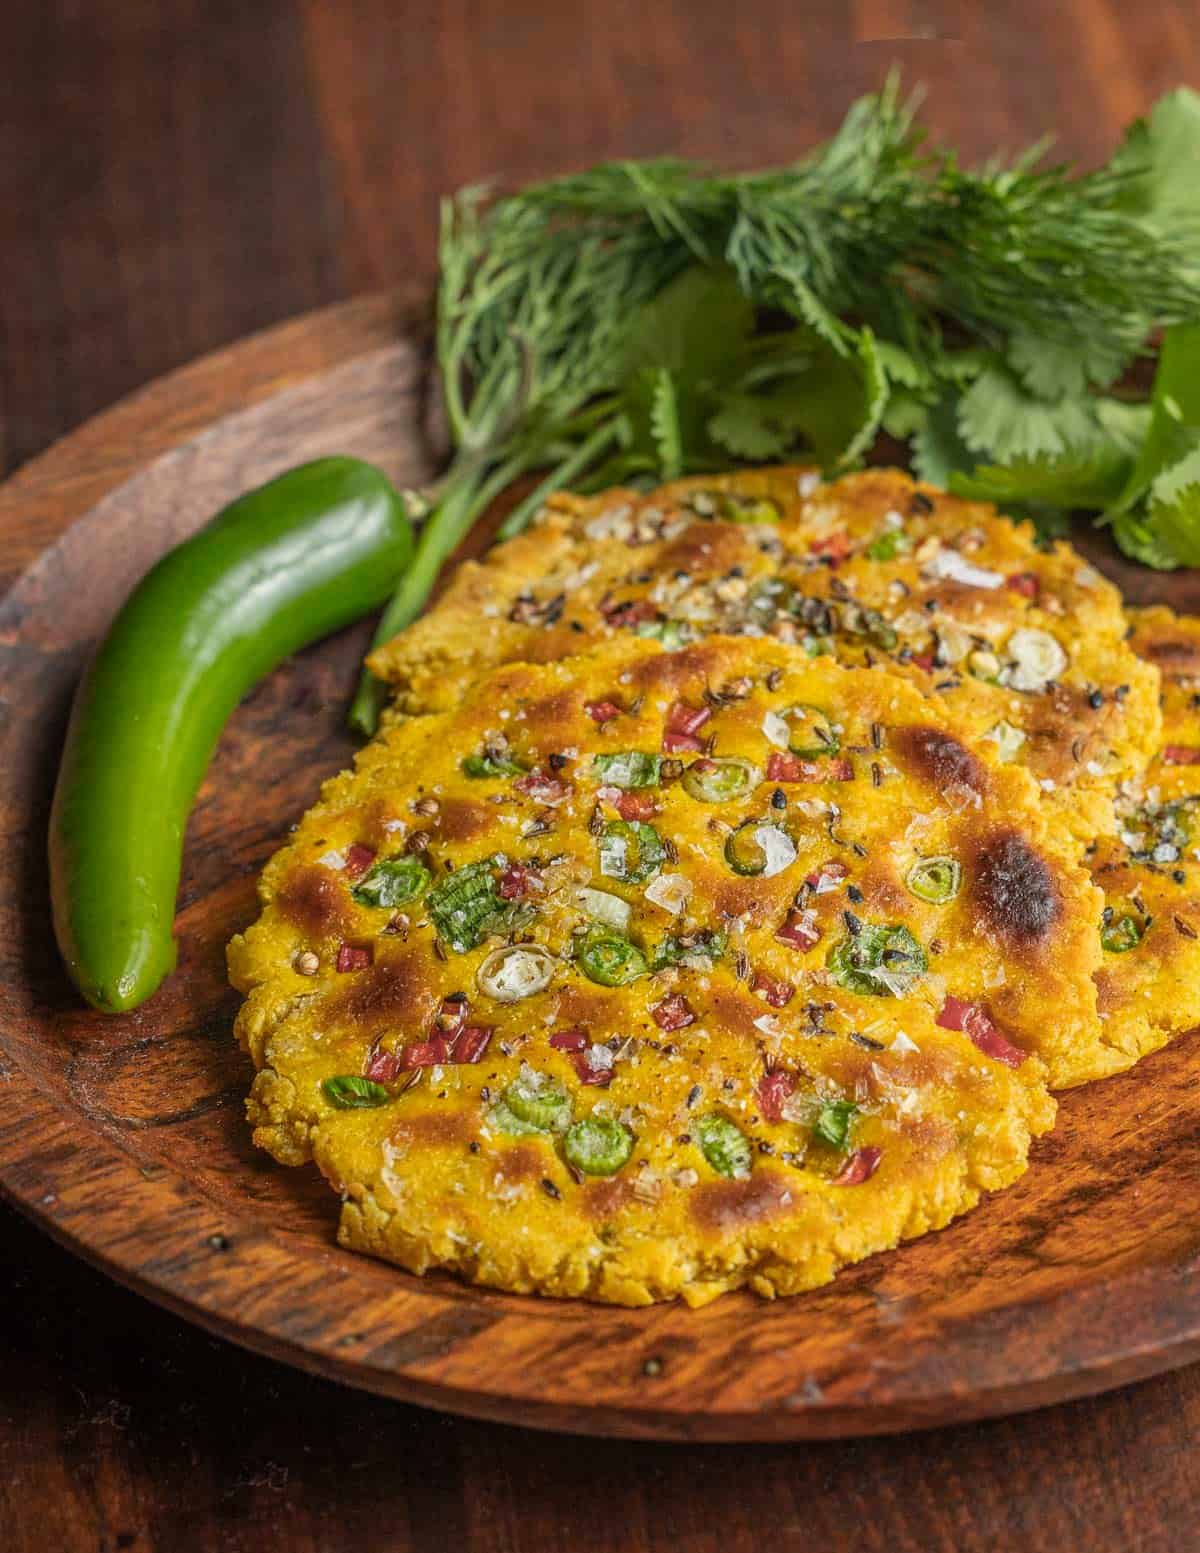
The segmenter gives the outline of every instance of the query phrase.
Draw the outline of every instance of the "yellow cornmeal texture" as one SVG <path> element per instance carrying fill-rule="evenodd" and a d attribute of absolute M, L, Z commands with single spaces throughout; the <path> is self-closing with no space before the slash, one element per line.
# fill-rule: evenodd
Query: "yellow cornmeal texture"
<path fill-rule="evenodd" d="M 669 654 L 650 642 L 614 643 L 566 663 L 502 666 L 468 691 L 453 715 L 399 719 L 334 780 L 263 874 L 261 919 L 229 947 L 232 981 L 246 996 L 237 1029 L 260 1071 L 248 1105 L 257 1143 L 287 1165 L 313 1159 L 343 1199 L 340 1240 L 419 1272 L 442 1266 L 488 1286 L 636 1305 L 680 1295 L 696 1305 L 744 1284 L 770 1296 L 824 1283 L 839 1267 L 937 1227 L 1023 1173 L 1030 1138 L 1050 1128 L 1055 1108 L 1045 1085 L 1106 1071 L 1093 993 L 1100 897 L 1054 832 L 1028 773 L 966 749 L 944 707 L 898 676 L 805 659 L 778 643 L 716 637 Z M 386 860 L 420 858 L 432 878 L 421 897 L 396 908 L 356 902 Z M 482 879 L 487 921 L 470 930 L 446 915 L 445 890 Z M 328 1091 L 375 1073 L 368 1108 L 338 1109 Z M 450 1027 L 480 1060 L 454 1062 L 428 1044 Z M 602 1156 L 580 1149 L 579 1122 L 605 1135 Z M 464 760 L 524 769 L 470 778 Z M 616 963 L 634 978 L 618 986 L 594 979 Z M 781 746 L 816 741 L 829 752 L 811 758 Z M 686 748 L 662 750 L 666 733 L 682 729 Z M 369 962 L 338 972 L 348 946 Z"/>
<path fill-rule="evenodd" d="M 1015 524 L 986 504 L 963 501 L 892 470 L 872 470 L 823 485 L 811 471 L 779 468 L 677 482 L 646 495 L 618 489 L 592 499 L 556 496 L 529 532 L 493 550 L 483 564 L 464 564 L 432 612 L 370 658 L 374 670 L 399 688 L 399 706 L 408 711 L 448 709 L 479 669 L 509 660 L 552 661 L 608 636 L 654 632 L 669 643 L 712 632 L 761 634 L 852 663 L 888 662 L 949 703 L 968 738 L 991 737 L 1011 760 L 1027 765 L 1074 835 L 1085 843 L 1112 829 L 1112 795 L 1117 783 L 1140 772 L 1158 743 L 1157 674 L 1129 650 L 1118 592 L 1067 544 L 1039 550 L 1030 524 Z"/>
<path fill-rule="evenodd" d="M 1117 798 L 1118 835 L 1099 841 L 1092 857 L 1093 877 L 1105 894 L 1104 960 L 1097 977 L 1100 1010 L 1108 1041 L 1126 1052 L 1129 1063 L 1200 1023 L 1200 673 L 1200 620 L 1159 607 L 1130 611 L 1131 646 L 1162 673 L 1163 728 L 1162 744 L 1141 778 L 1126 785 Z"/>

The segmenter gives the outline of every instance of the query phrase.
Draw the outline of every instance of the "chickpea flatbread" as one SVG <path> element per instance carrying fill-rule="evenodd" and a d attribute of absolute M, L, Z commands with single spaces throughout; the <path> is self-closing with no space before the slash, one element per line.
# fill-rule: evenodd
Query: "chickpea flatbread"
<path fill-rule="evenodd" d="M 259 1070 L 248 1107 L 258 1143 L 288 1165 L 313 1159 L 343 1199 L 340 1240 L 419 1272 L 441 1266 L 493 1287 L 635 1304 L 679 1296 L 696 1305 L 743 1284 L 765 1294 L 797 1292 L 828 1280 L 840 1266 L 942 1225 L 1024 1171 L 1029 1140 L 1052 1125 L 1048 1085 L 1106 1069 L 1094 999 L 1100 896 L 1053 829 L 1029 773 L 964 745 L 947 710 L 900 676 L 807 659 L 773 641 L 715 638 L 676 652 L 620 640 L 572 661 L 501 666 L 468 690 L 453 714 L 396 719 L 324 793 L 263 874 L 261 919 L 230 947 L 231 978 L 247 996 L 237 1027 Z"/>
<path fill-rule="evenodd" d="M 1092 856 L 1093 877 L 1106 896 L 1101 937 L 1105 958 L 1097 978 L 1100 1011 L 1109 1043 L 1126 1051 L 1129 1063 L 1200 1024 L 1200 618 L 1177 616 L 1165 607 L 1130 610 L 1131 647 L 1162 672 L 1163 742 L 1142 776 L 1124 787 L 1117 798 L 1118 834 L 1099 840 Z"/>
<path fill-rule="evenodd" d="M 825 485 L 809 470 L 780 468 L 681 481 L 645 495 L 621 489 L 590 499 L 555 496 L 529 531 L 460 569 L 431 613 L 371 655 L 372 669 L 398 687 L 400 707 L 410 712 L 450 708 L 471 676 L 501 661 L 551 661 L 613 636 L 650 636 L 670 646 L 716 632 L 765 636 L 850 663 L 887 663 L 950 705 L 968 739 L 991 738 L 1009 759 L 1028 766 L 1054 808 L 1083 843 L 1112 828 L 1112 795 L 1118 783 L 1139 773 L 1158 744 L 1157 674 L 1128 648 L 1120 598 L 1112 585 L 1065 543 L 1039 548 L 1030 524 L 1015 524 L 987 504 L 961 500 L 891 470 L 870 470 Z"/>

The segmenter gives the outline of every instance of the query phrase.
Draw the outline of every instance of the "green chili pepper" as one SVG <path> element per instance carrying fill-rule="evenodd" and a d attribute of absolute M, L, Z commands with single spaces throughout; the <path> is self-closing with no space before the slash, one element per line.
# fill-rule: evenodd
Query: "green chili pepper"
<path fill-rule="evenodd" d="M 906 885 L 910 892 L 920 900 L 933 904 L 943 904 L 953 899 L 960 893 L 962 882 L 962 866 L 956 859 L 946 855 L 942 855 L 917 861 L 910 869 L 906 877 Z"/>
<path fill-rule="evenodd" d="M 779 505 L 769 498 L 723 492 L 711 493 L 718 515 L 726 521 L 748 524 L 764 524 L 779 523 L 781 516 Z"/>
<path fill-rule="evenodd" d="M 614 934 L 592 932 L 587 935 L 577 950 L 577 960 L 581 969 L 590 980 L 602 986 L 614 987 L 627 984 L 646 974 L 649 968 L 645 955 L 629 940 Z"/>
<path fill-rule="evenodd" d="M 912 540 L 901 528 L 891 528 L 877 536 L 867 547 L 866 553 L 872 560 L 885 561 L 893 559 L 898 555 L 906 553 L 912 548 Z"/>
<path fill-rule="evenodd" d="M 840 985 L 856 993 L 879 996 L 894 996 L 907 991 L 909 987 L 928 967 L 927 954 L 908 929 L 902 926 L 863 925 L 857 934 L 848 935 L 830 950 L 826 964 Z"/>
<path fill-rule="evenodd" d="M 76 694 L 54 797 L 48 839 L 55 935 L 72 979 L 87 1000 L 102 1011 L 128 1011 L 149 997 L 176 963 L 172 927 L 186 822 L 194 796 L 226 719 L 248 689 L 287 655 L 355 620 L 388 597 L 411 555 L 411 531 L 402 500 L 380 471 L 356 460 L 331 457 L 293 470 L 242 497 L 159 562 L 132 593 L 103 640 Z"/>
<path fill-rule="evenodd" d="M 351 891 L 352 898 L 360 904 L 371 907 L 390 908 L 401 906 L 418 898 L 428 886 L 432 877 L 429 870 L 415 857 L 404 856 L 379 861 L 369 870 Z"/>
<path fill-rule="evenodd" d="M 600 784 L 626 789 L 635 789 L 660 785 L 661 757 L 656 754 L 637 751 L 623 751 L 596 755 L 593 760 L 593 769 Z"/>
<path fill-rule="evenodd" d="M 681 781 L 682 788 L 692 798 L 704 803 L 719 803 L 737 800 L 747 795 L 760 782 L 759 772 L 749 760 L 737 757 L 704 758 L 694 761 L 685 771 Z"/>
<path fill-rule="evenodd" d="M 1110 953 L 1123 953 L 1133 949 L 1140 943 L 1145 934 L 1146 926 L 1144 922 L 1132 913 L 1126 913 L 1103 924 L 1101 931 L 1101 941 L 1103 949 Z"/>
<path fill-rule="evenodd" d="M 840 739 L 827 713 L 821 708 L 807 704 L 798 704 L 786 709 L 780 714 L 788 727 L 788 749 L 801 758 L 812 758 L 836 755 L 840 748 Z"/>
<path fill-rule="evenodd" d="M 631 1130 L 615 1119 L 593 1115 L 575 1122 L 566 1132 L 563 1142 L 563 1152 L 568 1162 L 582 1173 L 595 1176 L 608 1176 L 616 1173 L 628 1160 L 632 1151 L 634 1139 Z"/>
<path fill-rule="evenodd" d="M 767 822 L 759 818 L 745 821 L 729 834 L 725 842 L 724 853 L 727 862 L 734 872 L 744 876 L 757 876 L 763 874 L 767 865 L 767 854 L 757 835 L 758 831 L 766 827 Z"/>
<path fill-rule="evenodd" d="M 661 837 L 654 827 L 645 823 L 618 820 L 606 823 L 598 841 L 600 872 L 607 877 L 630 883 L 642 883 L 659 871 L 666 858 L 666 851 Z"/>
<path fill-rule="evenodd" d="M 511 757 L 482 755 L 470 755 L 461 761 L 461 770 L 468 778 L 477 779 L 490 778 L 507 775 L 519 775 L 525 773 L 526 767 Z"/>
<path fill-rule="evenodd" d="M 819 1112 L 813 1125 L 813 1136 L 838 1151 L 846 1149 L 851 1124 L 859 1108 L 853 1101 L 840 1100 L 825 1104 Z"/>
<path fill-rule="evenodd" d="M 753 1154 L 750 1142 L 736 1125 L 727 1117 L 718 1113 L 709 1113 L 699 1119 L 695 1127 L 696 1138 L 705 1159 L 714 1171 L 727 1178 L 744 1179 L 751 1174 Z"/>
<path fill-rule="evenodd" d="M 321 1087 L 328 1100 L 340 1109 L 375 1108 L 387 1103 L 391 1098 L 388 1090 L 378 1083 L 358 1075 L 340 1075 L 324 1080 Z"/>
<path fill-rule="evenodd" d="M 564 1132 L 571 1123 L 571 1100 L 564 1087 L 551 1077 L 523 1064 L 519 1076 L 506 1087 L 500 1102 L 493 1109 L 490 1119 L 503 1126 L 506 1113 L 517 1125 L 502 1128 L 517 1135 L 528 1132 Z"/>

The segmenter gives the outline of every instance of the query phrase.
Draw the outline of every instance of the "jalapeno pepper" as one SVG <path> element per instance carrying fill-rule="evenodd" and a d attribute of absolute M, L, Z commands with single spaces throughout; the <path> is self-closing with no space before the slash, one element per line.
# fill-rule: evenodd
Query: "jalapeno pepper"
<path fill-rule="evenodd" d="M 141 582 L 117 616 L 84 676 L 73 707 L 52 808 L 48 851 L 55 933 L 70 975 L 86 1000 L 109 1013 L 134 1008 L 152 994 L 176 962 L 172 928 L 185 828 L 192 801 L 226 719 L 245 693 L 283 658 L 372 610 L 391 593 L 411 554 L 411 529 L 401 498 L 379 470 L 350 458 L 326 458 L 293 470 L 236 500 L 203 529 L 165 556 Z"/>

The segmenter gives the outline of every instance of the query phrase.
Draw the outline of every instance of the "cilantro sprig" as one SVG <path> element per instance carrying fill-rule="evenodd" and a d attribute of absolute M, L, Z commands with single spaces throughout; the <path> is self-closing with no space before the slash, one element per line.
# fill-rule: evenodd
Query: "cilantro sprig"
<path fill-rule="evenodd" d="M 917 474 L 1060 531 L 1071 508 L 1101 513 L 1128 554 L 1158 567 L 1200 563 L 1200 94 L 1180 89 L 1131 127 L 1109 165 L 1087 174 L 1044 162 L 1043 149 L 967 171 L 950 148 L 928 146 L 894 78 L 880 92 L 853 105 L 835 138 L 787 167 L 727 176 L 677 159 L 611 163 L 493 199 L 471 188 L 445 203 L 441 239 L 436 351 L 453 452 L 445 475 L 430 491 L 416 558 L 380 623 L 375 641 L 387 640 L 418 614 L 444 561 L 497 493 L 525 474 L 541 476 L 499 531 L 519 533 L 551 491 L 567 485 L 586 491 L 802 455 L 835 472 L 866 457 L 880 429 L 909 443 Z M 1152 398 L 1129 393 L 1120 378 L 1160 331 L 1166 331 Z M 373 732 L 383 689 L 365 673 L 350 721 Z"/>

